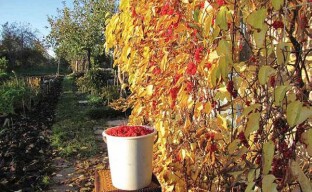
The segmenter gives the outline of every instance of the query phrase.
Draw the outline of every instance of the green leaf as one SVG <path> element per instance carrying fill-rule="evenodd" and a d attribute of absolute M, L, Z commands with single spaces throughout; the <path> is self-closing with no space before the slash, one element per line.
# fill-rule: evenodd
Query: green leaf
<path fill-rule="evenodd" d="M 227 43 L 229 42 L 225 40 L 223 39 L 219 41 L 218 46 L 216 50 L 217 50 L 217 54 L 220 56 L 229 56 L 230 58 L 231 54 L 231 47 L 230 43 Z"/>
<path fill-rule="evenodd" d="M 258 76 L 259 81 L 261 85 L 265 85 L 267 82 L 269 78 L 269 76 L 275 73 L 275 69 L 272 68 L 272 67 L 265 65 L 266 66 L 262 66 L 259 71 Z"/>
<path fill-rule="evenodd" d="M 302 123 L 307 119 L 312 117 L 312 111 L 311 107 L 303 107 L 301 110 L 299 117 L 296 123 L 296 125 L 298 125 Z"/>
<path fill-rule="evenodd" d="M 275 10 L 280 10 L 280 9 L 284 3 L 284 0 L 272 0 L 271 2 L 273 7 L 274 7 Z"/>
<path fill-rule="evenodd" d="M 299 117 L 301 113 L 302 108 L 302 104 L 299 100 L 295 101 L 291 103 L 287 106 L 286 117 L 288 125 L 292 127 L 296 125 L 299 119 Z"/>
<path fill-rule="evenodd" d="M 235 139 L 235 140 L 231 142 L 228 146 L 228 150 L 229 154 L 233 154 L 238 147 L 240 143 L 241 143 L 239 139 Z"/>
<path fill-rule="evenodd" d="M 211 84 L 215 87 L 217 83 L 217 79 L 219 78 L 220 74 L 220 72 L 219 67 L 213 67 L 212 71 L 211 69 L 210 78 Z"/>
<path fill-rule="evenodd" d="M 276 190 L 277 185 L 275 182 L 274 184 L 275 176 L 270 174 L 271 175 L 265 175 L 262 180 L 262 191 L 265 192 L 277 192 L 277 188 Z"/>
<path fill-rule="evenodd" d="M 290 88 L 291 87 L 287 86 L 281 85 L 283 86 L 277 86 L 274 91 L 274 95 L 275 103 L 276 106 L 280 106 L 282 102 L 282 101 L 284 98 L 286 93 Z"/>
<path fill-rule="evenodd" d="M 252 169 L 248 172 L 247 179 L 247 180 L 249 183 L 254 181 L 255 179 L 259 177 L 260 173 L 260 169 Z"/>
<path fill-rule="evenodd" d="M 301 139 L 302 141 L 306 146 L 307 151 L 310 156 L 312 156 L 312 129 L 310 129 L 308 130 L 303 133 L 302 132 Z"/>
<path fill-rule="evenodd" d="M 255 42 L 258 48 L 262 48 L 264 44 L 265 39 L 267 30 L 268 30 L 268 27 L 265 23 L 264 25 L 260 32 L 255 31 L 254 34 L 254 36 Z"/>
<path fill-rule="evenodd" d="M 215 19 L 216 24 L 220 27 L 220 29 L 224 30 L 228 30 L 228 26 L 226 16 L 228 11 L 226 6 L 222 6 L 218 12 L 216 17 L 216 21 Z"/>
<path fill-rule="evenodd" d="M 260 108 L 262 106 L 258 103 L 254 104 L 253 104 L 245 108 L 244 109 L 243 114 L 242 112 L 242 116 L 246 116 L 251 112 L 255 110 Z"/>
<path fill-rule="evenodd" d="M 263 174 L 268 174 L 271 168 L 272 163 L 274 155 L 274 151 L 275 147 L 274 142 L 270 140 L 270 141 L 267 142 L 263 144 L 263 157 L 264 159 Z"/>
<path fill-rule="evenodd" d="M 255 182 L 249 182 L 245 190 L 245 192 L 253 192 L 253 189 L 252 189 L 254 186 Z"/>
<path fill-rule="evenodd" d="M 310 181 L 304 173 L 300 167 L 298 162 L 297 162 L 293 160 L 290 163 L 290 167 L 292 175 L 295 179 L 296 177 L 298 181 L 303 192 L 310 192 L 312 191 L 312 187 Z"/>
<path fill-rule="evenodd" d="M 200 13 L 199 9 L 195 9 L 197 10 L 194 10 L 193 17 L 194 21 L 198 22 L 199 20 L 199 13 Z"/>
<path fill-rule="evenodd" d="M 230 60 L 226 59 L 228 57 L 222 56 L 224 57 L 220 57 L 219 62 L 219 69 L 221 73 L 221 75 L 224 80 L 228 78 L 229 69 L 229 65 L 228 61 Z"/>
<path fill-rule="evenodd" d="M 250 25 L 254 28 L 262 30 L 264 25 L 264 21 L 267 15 L 267 10 L 266 8 L 262 8 L 262 9 L 257 10 L 251 13 L 247 18 L 247 23 Z"/>
<path fill-rule="evenodd" d="M 249 134 L 253 132 L 258 130 L 259 128 L 260 113 L 253 113 L 248 116 L 248 120 L 246 129 L 244 133 L 246 138 L 250 135 Z"/>

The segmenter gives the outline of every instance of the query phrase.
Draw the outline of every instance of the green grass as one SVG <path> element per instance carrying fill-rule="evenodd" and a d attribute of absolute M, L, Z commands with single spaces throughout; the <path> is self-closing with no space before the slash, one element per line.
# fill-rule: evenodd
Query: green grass
<path fill-rule="evenodd" d="M 52 128 L 53 132 L 52 137 L 52 145 L 57 148 L 62 156 L 79 156 L 83 157 L 92 155 L 98 152 L 93 127 L 99 125 L 105 125 L 105 119 L 101 119 L 93 120 L 87 117 L 86 113 L 92 109 L 92 106 L 83 106 L 78 104 L 78 100 L 83 99 L 75 93 L 74 79 L 70 78 L 65 78 L 63 82 L 63 92 L 60 97 L 56 110 L 56 120 Z"/>

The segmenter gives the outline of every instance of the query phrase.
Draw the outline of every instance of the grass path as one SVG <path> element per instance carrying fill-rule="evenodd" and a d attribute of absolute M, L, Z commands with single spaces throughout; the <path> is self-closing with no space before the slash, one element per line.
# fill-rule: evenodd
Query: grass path
<path fill-rule="evenodd" d="M 49 191 L 92 191 L 94 180 L 94 171 L 103 168 L 107 165 L 107 155 L 105 146 L 102 141 L 97 140 L 94 133 L 94 127 L 105 125 L 106 119 L 101 119 L 94 121 L 86 117 L 86 113 L 93 107 L 91 106 L 78 104 L 78 101 L 85 98 L 75 92 L 74 80 L 66 77 L 63 82 L 63 89 L 56 110 L 56 119 L 52 128 L 52 135 L 51 140 L 52 144 L 55 149 L 54 153 L 53 164 L 55 170 L 53 174 L 50 178 L 50 187 Z"/>

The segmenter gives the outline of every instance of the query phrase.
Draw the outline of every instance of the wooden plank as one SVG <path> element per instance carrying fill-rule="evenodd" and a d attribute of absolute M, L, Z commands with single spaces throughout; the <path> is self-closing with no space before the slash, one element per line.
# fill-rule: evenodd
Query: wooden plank
<path fill-rule="evenodd" d="M 112 185 L 110 170 L 100 170 L 95 173 L 95 192 L 124 192 L 124 190 L 117 189 L 117 188 Z M 141 189 L 135 191 L 139 192 L 161 192 L 161 186 L 158 181 L 155 175 L 153 173 L 152 177 L 152 181 L 151 183 L 148 187 Z"/>

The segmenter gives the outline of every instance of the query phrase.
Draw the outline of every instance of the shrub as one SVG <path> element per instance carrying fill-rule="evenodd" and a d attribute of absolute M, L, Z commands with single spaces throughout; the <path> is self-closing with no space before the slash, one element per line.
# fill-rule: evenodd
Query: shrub
<path fill-rule="evenodd" d="M 37 91 L 26 85 L 26 84 L 23 80 L 13 79 L 8 81 L 7 81 L 0 85 L 0 114 L 14 114 L 16 109 L 20 109 L 24 108 L 30 109 L 32 104 L 32 100 L 36 97 Z"/>
<path fill-rule="evenodd" d="M 159 132 L 159 139 L 155 147 L 155 170 L 166 191 L 249 191 L 260 187 L 264 191 L 288 190 L 299 183 L 303 191 L 312 191 L 309 180 L 299 164 L 303 163 L 298 157 L 302 148 L 306 148 L 310 156 L 312 155 L 311 102 L 309 95 L 311 88 L 310 42 L 308 39 L 311 20 L 311 8 L 310 3 L 298 1 L 226 1 L 222 0 L 212 1 L 197 0 L 191 1 L 164 0 L 160 1 L 132 1 L 122 0 L 119 5 L 120 10 L 108 23 L 105 34 L 107 49 L 114 48 L 115 64 L 124 72 L 129 74 L 129 87 L 132 93 L 127 104 L 133 107 L 130 124 L 152 124 Z"/>
<path fill-rule="evenodd" d="M 0 73 L 5 73 L 7 69 L 8 65 L 7 67 L 8 63 L 8 62 L 5 57 L 1 57 L 3 58 L 0 58 Z"/>

